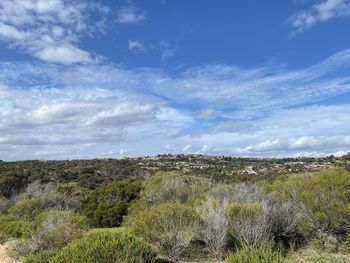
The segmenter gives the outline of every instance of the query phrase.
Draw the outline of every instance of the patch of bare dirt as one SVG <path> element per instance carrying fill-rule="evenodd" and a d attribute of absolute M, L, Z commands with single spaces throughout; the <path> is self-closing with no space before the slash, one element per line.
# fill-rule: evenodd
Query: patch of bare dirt
<path fill-rule="evenodd" d="M 8 250 L 11 244 L 11 242 L 8 242 L 4 244 L 0 244 L 0 262 L 3 263 L 20 263 L 20 261 L 14 259 L 8 256 Z"/>

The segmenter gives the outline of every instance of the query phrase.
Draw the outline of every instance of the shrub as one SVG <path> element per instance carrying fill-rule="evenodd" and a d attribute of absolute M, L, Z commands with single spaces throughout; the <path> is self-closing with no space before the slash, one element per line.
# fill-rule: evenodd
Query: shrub
<path fill-rule="evenodd" d="M 281 263 L 285 262 L 285 260 L 281 254 L 270 249 L 261 248 L 259 249 L 244 248 L 237 251 L 234 254 L 230 254 L 227 259 L 227 263 Z"/>
<path fill-rule="evenodd" d="M 16 216 L 28 221 L 34 219 L 36 215 L 40 213 L 41 211 L 41 206 L 38 201 L 37 199 L 27 198 L 26 198 L 19 201 L 8 210 L 8 213 L 12 215 Z"/>
<path fill-rule="evenodd" d="M 211 254 L 216 258 L 222 258 L 226 248 L 227 244 L 228 223 L 229 223 L 227 212 L 227 203 L 216 200 L 210 198 L 197 207 L 198 216 L 199 220 L 199 237 L 205 244 Z"/>
<path fill-rule="evenodd" d="M 164 204 L 141 211 L 134 219 L 131 225 L 134 233 L 158 247 L 160 251 L 174 260 L 178 260 L 183 252 L 189 245 L 196 235 L 196 213 L 189 205 L 174 203 L 176 204 Z"/>
<path fill-rule="evenodd" d="M 10 238 L 19 238 L 23 236 L 28 234 L 31 228 L 31 224 L 18 218 L 14 216 L 0 214 L 0 237 L 1 241 L 5 241 Z"/>
<path fill-rule="evenodd" d="M 348 236 L 339 246 L 339 252 L 343 254 L 350 254 L 350 235 L 348 235 Z"/>
<path fill-rule="evenodd" d="M 80 188 L 74 183 L 57 185 L 52 183 L 42 184 L 38 180 L 33 183 L 28 185 L 25 190 L 18 195 L 12 198 L 11 202 L 18 200 L 8 211 L 8 213 L 22 218 L 23 219 L 28 221 L 32 220 L 41 212 L 48 210 L 55 210 L 76 211 L 80 209 L 83 194 Z"/>
<path fill-rule="evenodd" d="M 262 202 L 264 212 L 266 215 L 266 224 L 269 226 L 270 234 L 276 244 L 278 244 L 288 248 L 292 245 L 294 245 L 297 243 L 303 243 L 304 239 L 303 234 L 305 232 L 301 227 L 308 227 L 309 219 L 305 213 L 296 207 L 290 202 L 280 202 L 277 198 L 271 197 Z"/>
<path fill-rule="evenodd" d="M 267 218 L 264 212 L 260 203 L 254 203 L 250 204 L 244 203 L 233 203 L 228 207 L 230 233 L 234 238 L 236 242 L 236 247 L 244 246 L 253 247 L 258 247 L 271 241 L 270 226 L 267 222 Z"/>
<path fill-rule="evenodd" d="M 46 263 L 50 262 L 50 259 L 58 253 L 58 250 L 56 249 L 50 249 L 52 250 L 47 250 L 41 251 L 33 255 L 29 256 L 25 258 L 24 257 L 23 263 Z"/>
<path fill-rule="evenodd" d="M 123 218 L 126 213 L 131 201 L 138 197 L 138 194 L 140 190 L 139 184 L 134 182 L 112 182 L 97 189 L 91 192 L 87 198 L 83 205 L 82 212 L 88 218 L 91 225 L 97 227 L 116 227 L 121 225 Z"/>
<path fill-rule="evenodd" d="M 22 173 L 20 174 L 15 174 L 9 173 L 11 174 L 4 173 L 6 174 L 0 174 L 0 196 L 2 196 L 6 198 L 10 198 L 12 195 L 18 192 L 27 184 L 27 179 L 28 181 L 27 175 Z"/>
<path fill-rule="evenodd" d="M 350 186 L 350 173 L 346 171 L 338 169 L 333 170 L 328 170 L 314 174 L 305 174 L 279 177 L 272 185 L 268 187 L 268 190 L 276 192 L 282 200 L 289 200 L 291 201 L 305 211 L 309 216 L 315 227 L 323 231 L 328 232 L 333 235 L 337 235 L 346 236 L 350 228 L 350 196 L 349 192 Z"/>
<path fill-rule="evenodd" d="M 165 173 L 159 172 L 154 176 L 150 177 L 145 181 L 144 186 L 141 192 L 141 200 L 146 203 L 150 205 L 157 205 L 163 203 L 185 203 L 198 197 L 204 194 L 208 190 L 210 189 L 211 183 L 209 179 L 202 178 L 191 176 L 180 175 L 173 172 L 171 173 Z"/>
<path fill-rule="evenodd" d="M 23 240 L 17 243 L 14 248 L 13 253 L 16 257 L 20 257 L 30 255 L 45 250 L 62 248 L 73 240 L 81 237 L 86 227 L 85 223 L 86 219 L 83 217 L 71 212 L 54 211 L 50 211 L 39 214 L 36 218 L 33 223 L 34 228 L 33 232 L 28 240 Z"/>
<path fill-rule="evenodd" d="M 141 240 L 137 238 L 125 230 L 118 230 L 114 231 L 108 230 L 100 230 L 98 231 L 91 231 L 86 234 L 80 239 L 75 241 L 60 251 L 57 255 L 53 257 L 50 263 L 82 263 L 80 262 L 89 263 L 113 263 L 117 262 L 130 263 L 148 263 L 153 262 L 157 254 L 153 247 Z"/>

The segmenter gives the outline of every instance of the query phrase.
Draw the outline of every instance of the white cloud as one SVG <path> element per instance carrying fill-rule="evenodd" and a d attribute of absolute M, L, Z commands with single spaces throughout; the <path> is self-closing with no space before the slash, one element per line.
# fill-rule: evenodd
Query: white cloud
<path fill-rule="evenodd" d="M 326 22 L 337 17 L 350 16 L 350 0 L 324 0 L 315 4 L 308 10 L 304 10 L 296 13 L 292 15 L 289 19 L 289 21 L 296 30 L 298 32 L 302 32 L 307 29 L 311 28 L 313 26 L 318 23 Z"/>
<path fill-rule="evenodd" d="M 0 3 L 0 39 L 8 42 L 10 47 L 18 49 L 39 59 L 49 62 L 68 64 L 79 63 L 89 63 L 95 60 L 90 53 L 79 48 L 78 45 L 79 39 L 84 35 L 91 35 L 96 31 L 102 29 L 104 18 L 109 11 L 107 7 L 87 1 L 71 0 L 73 1 L 61 0 L 28 0 L 24 1 L 18 0 L 2 0 Z M 88 21 L 89 14 L 94 14 L 99 17 L 97 21 Z"/>
<path fill-rule="evenodd" d="M 120 9 L 117 15 L 117 22 L 121 24 L 138 24 L 144 21 L 146 18 L 144 13 L 139 11 L 136 7 L 132 6 L 127 6 L 129 7 L 124 7 Z"/>
<path fill-rule="evenodd" d="M 264 153 L 270 155 L 285 155 L 285 157 L 287 153 L 295 152 L 295 155 L 299 155 L 300 151 L 304 152 L 304 153 L 309 151 L 330 154 L 336 152 L 339 147 L 346 149 L 350 149 L 350 136 L 332 136 L 328 137 L 322 136 L 319 137 L 309 136 L 296 137 L 298 138 L 282 139 L 268 140 L 255 145 L 251 145 L 241 148 L 235 149 L 243 154 L 251 154 Z"/>
<path fill-rule="evenodd" d="M 146 51 L 146 49 L 142 43 L 138 41 L 134 40 L 128 40 L 128 47 L 129 51 L 133 52 L 136 56 L 137 55 L 141 53 L 145 53 Z"/>
<path fill-rule="evenodd" d="M 118 66 L 105 64 L 77 64 L 65 66 L 41 63 L 0 62 L 0 159 L 57 158 L 85 158 L 107 156 L 111 153 L 119 154 L 120 149 L 127 149 L 127 155 L 148 155 L 162 153 L 192 152 L 241 156 L 279 156 L 322 155 L 349 151 L 350 121 L 350 103 L 334 104 L 333 97 L 350 96 L 350 80 L 347 73 L 350 68 L 350 50 L 344 50 L 313 66 L 297 70 L 289 70 L 285 67 L 273 66 L 246 69 L 227 65 L 213 65 L 194 68 L 172 75 L 160 69 L 143 68 L 130 70 Z"/>
<path fill-rule="evenodd" d="M 73 46 L 69 45 L 65 46 L 51 46 L 45 47 L 34 54 L 39 58 L 39 59 L 50 62 L 66 64 L 83 63 L 87 63 L 92 62 L 92 59 L 89 53 Z"/>

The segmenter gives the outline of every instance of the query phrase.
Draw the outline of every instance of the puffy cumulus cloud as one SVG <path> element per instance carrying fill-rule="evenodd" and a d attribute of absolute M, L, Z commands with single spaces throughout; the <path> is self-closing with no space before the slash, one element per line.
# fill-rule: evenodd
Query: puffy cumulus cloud
<path fill-rule="evenodd" d="M 350 103 L 334 104 L 334 97 L 350 96 L 350 79 L 348 75 L 350 67 L 350 50 L 344 50 L 312 66 L 297 70 L 291 70 L 285 67 L 267 65 L 259 68 L 246 69 L 227 65 L 205 66 L 171 74 L 162 70 L 149 68 L 127 69 L 112 64 L 76 64 L 67 66 L 39 63 L 0 63 L 0 159 L 65 158 L 113 157 L 121 155 L 147 155 L 163 153 L 199 153 L 242 156 L 279 156 L 318 155 L 345 152 L 350 148 L 348 143 L 350 132 Z M 119 149 L 128 149 L 121 154 Z"/>
<path fill-rule="evenodd" d="M 350 16 L 350 0 L 323 0 L 315 4 L 308 10 L 300 11 L 292 15 L 289 19 L 289 21 L 296 30 L 298 32 L 302 32 L 318 23 L 326 22 L 334 18 L 344 16 Z"/>
<path fill-rule="evenodd" d="M 95 4 L 90 1 L 68 0 L 2 0 L 0 3 L 0 39 L 9 43 L 10 47 L 17 48 L 43 61 L 66 64 L 79 63 L 87 63 L 92 62 L 96 59 L 90 53 L 79 48 L 77 45 L 81 36 L 88 35 L 92 35 L 103 28 L 103 22 L 110 9 L 100 4 Z M 97 17 L 95 21 L 89 21 L 89 16 L 93 14 Z"/>

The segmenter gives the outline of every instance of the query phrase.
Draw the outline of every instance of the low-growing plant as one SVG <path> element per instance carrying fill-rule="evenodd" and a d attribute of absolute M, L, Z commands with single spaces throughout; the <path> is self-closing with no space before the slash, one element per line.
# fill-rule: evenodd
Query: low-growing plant
<path fill-rule="evenodd" d="M 328 170 L 314 174 L 304 174 L 289 176 L 282 176 L 275 180 L 271 185 L 266 188 L 270 191 L 277 193 L 280 199 L 284 201 L 290 201 L 302 209 L 307 213 L 314 226 L 313 229 L 317 229 L 337 236 L 346 236 L 350 228 L 350 196 L 349 192 L 350 186 L 350 173 L 344 170 L 337 169 Z"/>
<path fill-rule="evenodd" d="M 188 205 L 175 203 L 176 204 L 164 204 L 141 211 L 132 222 L 130 226 L 135 234 L 141 237 L 157 247 L 164 254 L 175 260 L 179 260 L 179 259 L 184 251 L 190 244 L 196 235 L 197 231 L 197 222 L 196 213 L 193 208 Z"/>
<path fill-rule="evenodd" d="M 162 173 L 164 172 L 158 172 L 157 174 L 149 178 L 145 181 L 144 186 L 141 192 L 141 200 L 146 203 L 150 205 L 156 205 L 164 203 L 185 203 L 194 199 L 200 196 L 210 189 L 212 183 L 209 179 L 192 176 L 185 175 L 181 175 L 174 172 Z"/>
<path fill-rule="evenodd" d="M 17 217 L 10 215 L 8 215 L 0 214 L 0 241 L 2 242 L 6 241 L 11 238 L 19 238 L 25 235 L 28 235 L 31 229 L 31 224 Z"/>
<path fill-rule="evenodd" d="M 42 209 L 40 204 L 38 200 L 34 198 L 26 198 L 19 201 L 11 207 L 9 208 L 8 213 L 12 215 L 16 216 L 28 221 L 32 220 L 40 213 Z"/>
<path fill-rule="evenodd" d="M 44 250 L 24 258 L 23 263 L 49 263 L 52 257 L 56 255 L 58 252 L 58 250 L 56 249 L 52 249 L 48 250 Z"/>
<path fill-rule="evenodd" d="M 266 248 L 253 249 L 251 248 L 244 248 L 237 250 L 234 254 L 230 254 L 227 259 L 227 263 L 282 263 L 286 262 L 283 256 L 277 251 L 273 251 L 272 249 Z"/>
<path fill-rule="evenodd" d="M 138 238 L 132 235 L 129 231 L 123 229 L 121 230 L 105 230 L 91 231 L 86 234 L 80 239 L 72 242 L 71 244 L 64 248 L 56 255 L 51 259 L 50 263 L 97 263 L 95 262 L 104 263 L 114 263 L 118 262 L 129 263 L 149 263 L 153 262 L 157 254 L 156 250 L 150 245 Z"/>
<path fill-rule="evenodd" d="M 345 240 L 339 244 L 339 252 L 343 254 L 350 254 L 350 233 Z"/>
<path fill-rule="evenodd" d="M 230 233 L 237 242 L 237 247 L 241 246 L 254 247 L 258 247 L 262 245 L 266 245 L 267 243 L 271 242 L 271 226 L 267 222 L 267 216 L 262 207 L 260 203 L 255 202 L 250 204 L 244 203 L 234 203 L 230 205 L 228 209 L 229 219 L 229 225 Z"/>
<path fill-rule="evenodd" d="M 48 211 L 50 212 L 45 212 L 38 215 L 32 224 L 34 229 L 29 238 L 19 241 L 14 247 L 12 254 L 16 257 L 28 256 L 39 252 L 45 250 L 62 248 L 68 244 L 73 240 L 81 237 L 86 229 L 86 219 L 82 216 L 76 214 L 72 212 L 54 211 Z"/>
<path fill-rule="evenodd" d="M 316 238 L 311 240 L 310 243 L 311 245 L 319 251 L 325 252 L 328 253 L 334 253 L 338 252 L 338 246 L 339 244 L 337 239 L 333 236 L 326 233 L 321 232 L 319 233 L 318 233 Z"/>

